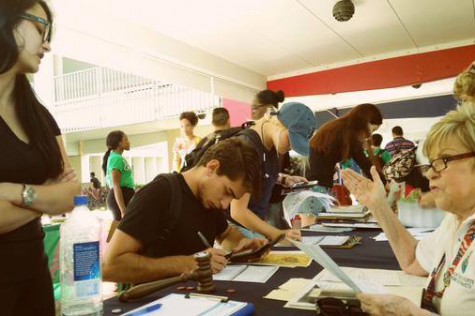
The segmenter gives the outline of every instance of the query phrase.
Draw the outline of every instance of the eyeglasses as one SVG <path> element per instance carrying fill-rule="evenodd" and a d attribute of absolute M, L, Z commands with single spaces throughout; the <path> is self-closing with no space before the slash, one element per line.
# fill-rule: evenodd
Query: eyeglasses
<path fill-rule="evenodd" d="M 423 175 L 427 175 L 426 174 L 429 170 L 431 167 L 434 172 L 439 173 L 447 168 L 447 164 L 450 160 L 451 161 L 459 160 L 472 157 L 475 157 L 475 152 L 467 152 L 469 153 L 465 153 L 447 157 L 435 159 L 429 164 L 420 165 L 416 165 L 416 167 L 420 168 L 421 171 Z"/>
<path fill-rule="evenodd" d="M 39 33 L 42 34 L 43 38 L 43 43 L 48 42 L 48 44 L 51 40 L 51 23 L 42 18 L 39 17 L 28 13 L 24 13 L 20 15 L 20 17 L 26 20 L 27 20 L 38 23 L 44 26 L 44 29 L 38 29 Z"/>

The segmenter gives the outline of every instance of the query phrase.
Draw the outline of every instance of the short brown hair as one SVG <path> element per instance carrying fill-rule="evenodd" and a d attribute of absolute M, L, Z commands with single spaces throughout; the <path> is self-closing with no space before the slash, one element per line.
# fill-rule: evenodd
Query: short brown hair
<path fill-rule="evenodd" d="M 207 149 L 197 164 L 197 166 L 206 166 L 208 162 L 214 159 L 220 161 L 220 167 L 216 174 L 226 176 L 232 181 L 235 181 L 239 179 L 243 179 L 243 183 L 246 189 L 254 198 L 258 198 L 260 195 L 261 183 L 261 166 L 259 156 L 255 149 L 241 140 L 236 138 L 231 138 L 219 142 Z"/>
<path fill-rule="evenodd" d="M 229 111 L 225 108 L 220 107 L 222 108 L 217 108 L 213 109 L 212 118 L 212 124 L 216 126 L 221 126 L 226 125 L 230 118 L 229 113 Z"/>

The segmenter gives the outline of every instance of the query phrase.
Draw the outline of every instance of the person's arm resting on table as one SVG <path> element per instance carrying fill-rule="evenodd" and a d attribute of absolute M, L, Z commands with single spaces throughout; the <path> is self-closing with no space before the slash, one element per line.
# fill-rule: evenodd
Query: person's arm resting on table
<path fill-rule="evenodd" d="M 230 208 L 231 212 L 231 217 L 243 225 L 247 228 L 251 230 L 259 233 L 265 236 L 269 239 L 274 239 L 283 233 L 286 234 L 286 237 L 291 239 L 300 240 L 301 236 L 300 231 L 296 230 L 280 230 L 261 220 L 258 216 L 248 209 L 248 205 L 250 200 L 250 194 L 246 192 L 240 199 L 236 200 L 237 199 L 232 200 Z"/>
<path fill-rule="evenodd" d="M 251 249 L 254 251 L 258 249 L 268 242 L 267 240 L 263 239 L 253 239 L 245 238 L 240 231 L 233 227 L 229 226 L 224 233 L 217 237 L 218 242 L 225 251 L 230 252 L 228 251 L 239 252 L 247 249 Z"/>

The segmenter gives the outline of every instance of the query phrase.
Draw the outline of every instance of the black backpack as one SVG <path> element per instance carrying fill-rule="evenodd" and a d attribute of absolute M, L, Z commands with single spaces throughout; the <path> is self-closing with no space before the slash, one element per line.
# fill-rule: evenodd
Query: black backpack
<path fill-rule="evenodd" d="M 185 156 L 183 167 L 181 168 L 180 173 L 191 169 L 196 165 L 207 150 L 209 148 L 220 141 L 236 136 L 241 132 L 246 129 L 250 126 L 254 124 L 254 122 L 247 122 L 238 127 L 233 127 L 222 131 L 216 132 L 206 137 L 200 141 L 194 150 Z"/>

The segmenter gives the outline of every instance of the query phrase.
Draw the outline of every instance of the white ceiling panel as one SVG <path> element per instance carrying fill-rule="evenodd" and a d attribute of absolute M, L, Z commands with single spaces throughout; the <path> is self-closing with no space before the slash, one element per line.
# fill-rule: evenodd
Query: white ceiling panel
<path fill-rule="evenodd" d="M 340 36 L 341 40 L 345 41 L 361 54 L 361 56 L 370 56 L 408 48 L 414 48 L 414 44 L 391 7 L 386 1 L 380 0 L 376 0 L 354 1 L 355 8 L 355 12 L 353 16 L 349 21 L 343 22 L 338 22 L 333 18 L 332 11 L 335 1 L 324 1 L 300 0 L 303 6 L 307 7 L 315 16 L 315 18 L 324 22 L 329 28 Z"/>
<path fill-rule="evenodd" d="M 83 12 L 91 12 L 90 17 L 102 16 L 105 24 L 108 16 L 114 16 L 130 24 L 135 24 L 188 45 L 237 65 L 265 76 L 284 77 L 291 74 L 302 73 L 317 67 L 330 68 L 343 64 L 353 64 L 363 60 L 369 60 L 436 49 L 440 47 L 453 47 L 475 43 L 475 0 L 354 0 L 355 14 L 349 22 L 337 22 L 331 14 L 336 0 L 135 0 L 81 0 L 82 13 L 76 13 L 86 25 L 90 23 Z M 73 3 L 72 0 L 53 0 L 62 3 Z M 207 65 L 195 65 L 200 69 Z M 158 34 L 156 40 L 161 40 Z"/>
<path fill-rule="evenodd" d="M 419 47 L 428 46 L 471 38 L 475 37 L 475 0 L 470 0 L 388 0 L 393 7 L 401 19 L 402 22 L 416 42 Z"/>

